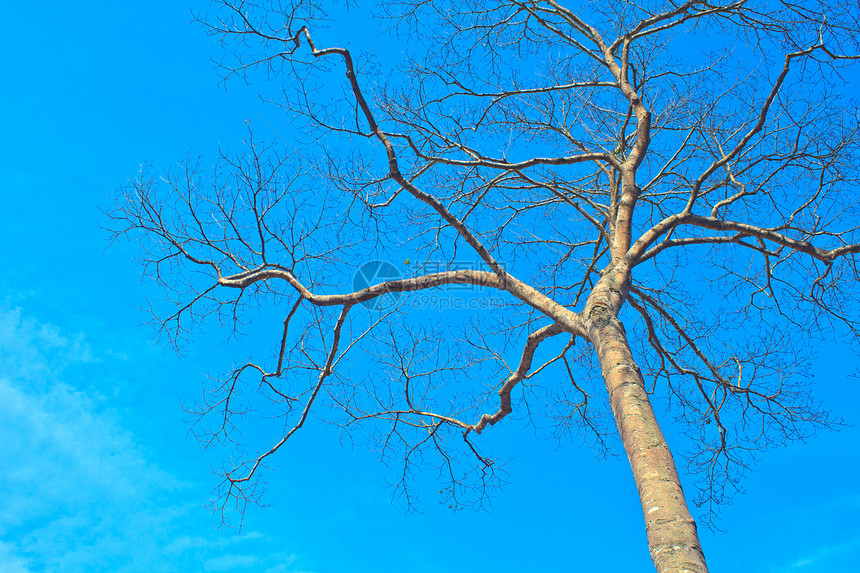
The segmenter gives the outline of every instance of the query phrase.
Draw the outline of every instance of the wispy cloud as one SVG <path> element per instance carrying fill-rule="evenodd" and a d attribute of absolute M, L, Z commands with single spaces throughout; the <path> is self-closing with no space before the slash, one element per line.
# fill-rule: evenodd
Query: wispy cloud
<path fill-rule="evenodd" d="M 0 445 L 0 490 L 0 571 L 22 573 L 33 571 L 81 572 L 190 571 L 200 570 L 223 571 L 273 570 L 281 565 L 291 567 L 296 558 L 283 554 L 276 541 L 256 532 L 240 536 L 233 531 L 215 531 L 209 514 L 200 508 L 201 492 L 194 484 L 183 482 L 148 457 L 134 435 L 124 428 L 122 416 L 110 408 L 110 400 L 99 394 L 100 359 L 97 351 L 89 347 L 83 334 L 66 335 L 53 326 L 24 316 L 20 310 L 0 307 Z M 87 379 L 86 385 L 74 385 L 78 379 Z M 105 360 L 113 359 L 105 352 Z"/>
<path fill-rule="evenodd" d="M 823 545 L 788 567 L 786 573 L 791 572 L 804 573 L 816 571 L 834 571 L 847 570 L 845 566 L 856 567 L 860 562 L 860 536 L 845 541 Z"/>
<path fill-rule="evenodd" d="M 804 549 L 795 549 L 793 560 L 775 569 L 778 573 L 810 573 L 855 570 L 860 562 L 860 537 L 854 527 L 840 527 L 840 522 L 844 525 L 854 525 L 860 506 L 860 495 L 852 494 L 821 501 L 815 504 L 794 508 L 794 516 L 785 519 L 802 519 L 808 523 L 821 523 L 824 535 L 820 538 L 827 540 L 816 544 L 811 544 Z"/>
<path fill-rule="evenodd" d="M 226 555 L 208 560 L 205 564 L 206 571 L 217 571 L 217 572 L 234 570 L 238 567 L 243 568 L 249 568 L 257 565 L 259 561 L 258 557 L 250 555 Z"/>

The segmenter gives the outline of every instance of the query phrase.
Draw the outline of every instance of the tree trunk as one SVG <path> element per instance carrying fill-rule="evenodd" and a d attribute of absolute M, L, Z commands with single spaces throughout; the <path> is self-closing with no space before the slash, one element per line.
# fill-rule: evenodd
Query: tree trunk
<path fill-rule="evenodd" d="M 596 349 L 614 417 L 627 454 L 638 490 L 646 525 L 647 538 L 652 559 L 659 573 L 707 573 L 707 567 L 697 534 L 696 524 L 688 510 L 670 450 L 661 432 L 648 397 L 641 374 L 633 359 L 623 326 L 611 310 L 602 305 L 592 307 L 587 322 L 589 336 Z"/>

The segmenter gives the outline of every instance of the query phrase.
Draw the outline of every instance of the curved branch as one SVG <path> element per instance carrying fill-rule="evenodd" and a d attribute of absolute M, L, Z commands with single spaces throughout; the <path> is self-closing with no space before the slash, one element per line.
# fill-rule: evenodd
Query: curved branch
<path fill-rule="evenodd" d="M 508 377 L 498 392 L 500 399 L 500 408 L 493 414 L 484 414 L 477 423 L 466 430 L 466 434 L 471 431 L 480 434 L 486 426 L 496 424 L 513 411 L 511 404 L 511 392 L 516 385 L 527 376 L 528 372 L 531 367 L 534 354 L 540 343 L 547 338 L 560 334 L 564 330 L 557 324 L 552 324 L 535 331 L 529 335 L 517 370 Z"/>

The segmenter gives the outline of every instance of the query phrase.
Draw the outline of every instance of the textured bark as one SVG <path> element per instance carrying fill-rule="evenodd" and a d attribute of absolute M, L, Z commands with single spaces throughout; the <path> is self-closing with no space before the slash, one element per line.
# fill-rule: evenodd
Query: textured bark
<path fill-rule="evenodd" d="M 596 306 L 591 309 L 588 324 L 590 337 L 596 349 L 614 417 L 628 457 L 639 494 L 646 525 L 647 539 L 652 559 L 659 573 L 695 573 L 708 572 L 697 533 L 696 525 L 687 507 L 672 455 L 658 425 L 639 370 L 635 363 L 622 324 L 609 309 L 603 306 Z"/>

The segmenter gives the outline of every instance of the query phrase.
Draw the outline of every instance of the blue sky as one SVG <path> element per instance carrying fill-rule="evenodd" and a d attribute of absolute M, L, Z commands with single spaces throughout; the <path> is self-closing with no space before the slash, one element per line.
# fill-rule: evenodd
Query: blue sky
<path fill-rule="evenodd" d="M 625 458 L 598 460 L 586 446 L 556 444 L 502 423 L 487 438 L 509 458 L 509 485 L 487 511 L 453 513 L 436 505 L 430 480 L 420 514 L 407 514 L 386 483 L 392 477 L 369 450 L 342 446 L 336 431 L 314 423 L 278 456 L 277 470 L 268 474 L 270 508 L 249 510 L 242 532 L 225 527 L 203 507 L 216 481 L 209 468 L 220 460 L 216 452 L 202 451 L 190 435 L 181 404 L 197 400 L 207 371 L 226 353 L 218 340 L 195 340 L 181 358 L 154 343 L 141 306 L 157 292 L 141 282 L 132 247 L 123 243 L 107 251 L 108 237 L 99 227 L 114 191 L 134 176 L 141 161 L 168 166 L 190 152 L 211 158 L 221 147 L 238 147 L 245 133 L 245 119 L 262 117 L 275 126 L 280 117 L 258 101 L 255 90 L 238 84 L 220 89 L 210 58 L 219 48 L 191 22 L 191 11 L 206 4 L 171 2 L 84 4 L 46 1 L 32 7 L 6 2 L 0 10 L 7 27 L 0 39 L 4 78 L 0 98 L 3 130 L 0 163 L 0 492 L 0 572 L 164 571 L 441 573 L 490 567 L 497 572 L 540 570 L 652 571 L 633 482 Z M 860 560 L 860 490 L 857 486 L 860 409 L 856 356 L 821 347 L 812 370 L 824 404 L 856 426 L 764 454 L 744 483 L 746 491 L 724 510 L 721 533 L 701 532 L 711 569 L 809 573 L 858 570 Z"/>

